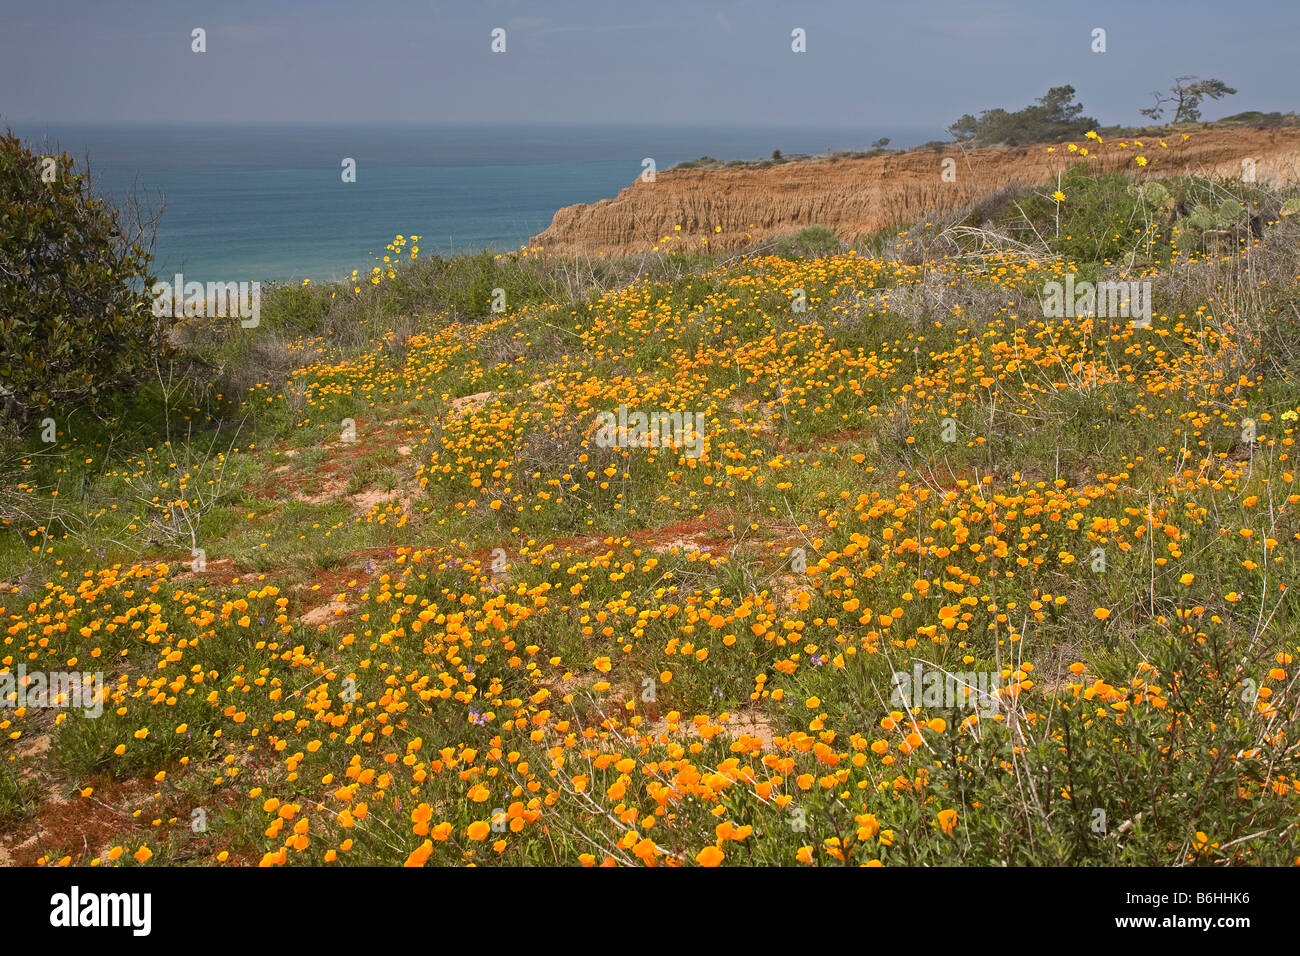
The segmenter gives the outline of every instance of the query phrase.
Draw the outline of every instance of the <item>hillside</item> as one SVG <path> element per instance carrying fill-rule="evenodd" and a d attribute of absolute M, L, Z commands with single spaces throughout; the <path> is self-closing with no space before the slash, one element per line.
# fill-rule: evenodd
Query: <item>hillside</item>
<path fill-rule="evenodd" d="M 1260 184 L 1179 176 L 1158 189 L 1100 171 L 1232 167 L 1242 141 L 1101 148 L 1073 161 L 1056 195 L 1012 194 L 990 229 L 916 224 L 875 251 L 725 257 L 677 248 L 599 264 L 530 253 L 437 260 L 395 239 L 364 280 L 269 289 L 256 329 L 225 318 L 179 326 L 185 364 L 159 367 L 116 407 L 27 429 L 7 452 L 0 505 L 0 864 L 422 865 L 1279 865 L 1300 859 L 1300 710 L 1296 708 L 1300 510 L 1294 459 L 1300 408 L 1300 194 L 1266 185 L 1289 171 L 1295 138 L 1259 157 Z M 882 172 L 873 194 L 846 176 L 841 203 L 807 204 L 794 180 L 773 232 L 849 207 L 864 230 L 935 203 L 940 186 L 899 186 Z M 1047 315 L 1045 290 L 1100 280 L 1149 283 L 1148 322 L 1098 305 Z M 1064 150 L 991 153 L 983 182 L 1057 169 Z M 18 702 L 21 673 L 73 674 L 74 707 Z M 810 165 L 738 177 L 756 211 L 764 175 L 826 180 L 836 168 Z M 683 173 L 628 196 L 695 195 L 718 176 Z M 668 233 L 687 208 L 653 207 Z M 722 204 L 695 208 L 700 226 L 720 221 Z"/>
<path fill-rule="evenodd" d="M 651 250 L 667 238 L 698 246 L 703 238 L 716 250 L 733 250 L 816 225 L 828 227 L 849 243 L 933 215 L 959 209 L 1006 188 L 1049 184 L 1077 156 L 1064 145 L 995 149 L 963 149 L 955 145 L 944 151 L 921 150 L 867 158 L 793 162 L 763 167 L 680 169 L 659 172 L 654 182 L 635 181 L 612 199 L 566 207 L 557 211 L 550 226 L 531 242 L 554 253 L 621 255 Z M 1201 131 L 1184 140 L 1180 136 L 1097 143 L 1080 139 L 1097 171 L 1125 170 L 1152 177 L 1186 174 L 1239 177 L 1243 157 L 1254 157 L 1258 181 L 1276 183 L 1300 179 L 1300 129 L 1288 127 L 1269 132 L 1246 128 Z M 956 182 L 941 181 L 941 163 L 946 156 L 956 160 Z M 1143 169 L 1134 164 L 1139 154 L 1149 161 Z"/>

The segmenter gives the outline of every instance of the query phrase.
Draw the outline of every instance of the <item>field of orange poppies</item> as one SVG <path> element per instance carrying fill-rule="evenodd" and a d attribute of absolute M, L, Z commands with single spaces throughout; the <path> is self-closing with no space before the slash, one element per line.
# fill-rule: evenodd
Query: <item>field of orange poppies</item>
<path fill-rule="evenodd" d="M 1300 862 L 1300 727 L 1296 712 L 1298 490 L 1294 483 L 1300 360 L 1300 205 L 1245 184 L 1184 178 L 1158 185 L 1159 148 L 1122 173 L 1091 174 L 1087 158 L 1121 147 L 1093 141 L 1055 187 L 815 257 L 760 248 L 724 259 L 707 253 L 710 224 L 685 224 L 624 274 L 529 249 L 467 263 L 420 259 L 415 237 L 398 237 L 373 269 L 340 286 L 277 289 L 259 329 L 196 333 L 193 348 L 228 348 L 244 363 L 272 353 L 267 373 L 197 400 L 160 371 L 128 425 L 58 420 L 56 441 L 19 449 L 0 488 L 0 674 L 12 684 L 0 707 L 0 862 L 47 865 L 731 865 L 1274 864 Z M 1149 318 L 1043 312 L 1045 286 L 1118 277 L 1150 284 Z M 671 429 L 597 441 L 600 414 L 699 414 L 699 439 Z M 35 675 L 78 674 L 77 700 L 17 707 Z M 455 275 L 454 295 L 427 292 Z M 1255 230 L 1234 222 L 1265 211 Z"/>

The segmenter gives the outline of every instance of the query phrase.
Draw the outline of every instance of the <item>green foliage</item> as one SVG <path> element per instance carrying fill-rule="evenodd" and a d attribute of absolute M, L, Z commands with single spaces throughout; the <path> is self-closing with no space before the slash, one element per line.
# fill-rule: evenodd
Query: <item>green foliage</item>
<path fill-rule="evenodd" d="M 1028 220 L 1012 221 L 1008 224 L 1019 233 L 1017 238 L 1032 239 L 1040 235 L 1055 253 L 1080 263 L 1097 262 L 1128 253 L 1143 240 L 1144 202 L 1141 194 L 1130 190 L 1130 180 L 1122 174 L 1091 175 L 1082 164 L 1068 170 L 1061 178 L 1059 188 L 1066 198 L 1059 205 L 1048 195 L 1036 192 L 1018 204 Z"/>
<path fill-rule="evenodd" d="M 268 290 L 265 308 L 272 314 L 276 329 L 286 335 L 314 335 L 321 327 L 322 321 L 329 312 L 331 300 L 307 286 L 277 285 Z"/>
<path fill-rule="evenodd" d="M 1074 102 L 1075 90 L 1071 85 L 1052 88 L 1034 104 L 1015 112 L 997 109 L 983 111 L 978 118 L 968 114 L 961 117 L 947 130 L 955 139 L 982 146 L 1002 143 L 1014 145 L 1053 141 L 1080 135 L 1099 126 L 1097 120 L 1082 115 L 1083 105 Z"/>
<path fill-rule="evenodd" d="M 1245 208 L 1240 202 L 1227 200 L 1212 208 L 1204 203 L 1198 203 L 1184 219 L 1182 223 L 1184 227 L 1199 232 L 1226 230 L 1241 224 L 1244 220 Z"/>
<path fill-rule="evenodd" d="M 981 722 L 982 734 L 949 736 L 936 745 L 936 766 L 932 773 L 944 806 L 956 809 L 962 840 L 949 840 L 934 825 L 935 789 L 899 790 L 894 807 L 880 817 L 908 835 L 890 848 L 890 862 L 923 865 L 941 862 L 968 865 L 1162 865 L 1172 860 L 1210 865 L 1232 861 L 1229 845 L 1250 842 L 1252 862 L 1279 866 L 1293 861 L 1294 841 L 1252 839 L 1251 834 L 1286 831 L 1294 812 L 1283 794 L 1262 785 L 1286 757 L 1279 726 L 1294 727 L 1294 715 L 1279 715 L 1273 724 L 1277 737 L 1264 733 L 1266 720 L 1252 710 L 1250 690 L 1259 664 L 1242 669 L 1247 642 L 1221 630 L 1203 641 L 1153 634 L 1141 653 L 1126 653 L 1107 663 L 1106 687 L 1127 687 L 1135 673 L 1149 676 L 1142 697 L 1161 701 L 1159 705 L 1125 706 L 1123 716 L 1111 707 L 1113 690 L 1095 697 L 1092 677 L 1036 707 L 1052 708 L 1054 734 L 1048 734 L 1013 711 L 1002 722 Z M 1021 761 L 1034 772 L 1015 779 L 992 768 L 1011 768 Z M 943 715 L 952 726 L 969 714 L 952 709 Z M 831 801 L 824 802 L 818 822 L 837 813 Z M 1236 762 L 1222 759 L 1228 754 L 1251 755 Z"/>
<path fill-rule="evenodd" d="M 802 230 L 794 236 L 777 241 L 776 254 L 792 258 L 805 256 L 814 258 L 838 253 L 843 250 L 844 244 L 832 230 L 823 226 L 812 226 Z"/>
<path fill-rule="evenodd" d="M 92 194 L 88 176 L 76 173 L 70 156 L 41 157 L 31 152 L 11 133 L 0 139 L 0 402 L 9 414 L 22 420 L 31 410 L 58 404 L 61 409 L 97 402 L 114 389 L 137 378 L 167 346 L 167 320 L 154 319 L 142 292 L 152 282 L 148 274 L 150 256 L 142 244 L 140 228 L 129 228 L 123 214 Z"/>
<path fill-rule="evenodd" d="M 474 256 L 461 257 L 448 261 L 445 273 L 448 283 L 448 297 L 453 308 L 464 316 L 483 318 L 490 314 L 493 302 L 493 289 L 504 288 L 495 257 L 491 252 L 486 250 Z"/>
<path fill-rule="evenodd" d="M 705 155 L 693 160 L 686 161 L 676 164 L 673 169 L 681 169 L 710 168 L 722 165 L 721 161 L 713 157 Z"/>
<path fill-rule="evenodd" d="M 0 824 L 7 823 L 27 818 L 34 814 L 38 803 L 37 788 L 32 781 L 23 777 L 18 769 L 7 763 L 0 763 Z"/>
<path fill-rule="evenodd" d="M 1234 180 L 1220 181 L 1191 176 L 1138 181 L 1123 173 L 1095 173 L 1081 163 L 1070 168 L 1060 177 L 1059 185 L 1024 191 L 1011 189 L 985 197 L 965 219 L 965 225 L 978 227 L 991 222 L 994 228 L 1021 243 L 1045 249 L 1076 263 L 1091 278 L 1099 269 L 1135 253 L 1163 263 L 1169 262 L 1169 246 L 1158 239 L 1173 230 L 1181 234 L 1180 249 L 1203 251 L 1226 240 L 1235 243 L 1263 235 L 1262 229 L 1299 210 L 1300 202 L 1293 198 L 1284 200 L 1262 188 Z M 1064 197 L 1058 204 L 1051 194 L 1058 190 Z"/>
<path fill-rule="evenodd" d="M 1150 209 L 1165 212 L 1172 210 L 1173 203 L 1170 191 L 1161 183 L 1153 180 L 1141 184 L 1133 183 L 1128 188 L 1129 194 L 1138 197 Z"/>

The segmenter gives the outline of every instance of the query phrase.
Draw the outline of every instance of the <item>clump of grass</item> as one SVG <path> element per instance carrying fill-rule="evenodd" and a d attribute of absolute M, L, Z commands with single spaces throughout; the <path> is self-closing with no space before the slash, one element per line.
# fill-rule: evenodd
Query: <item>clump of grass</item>
<path fill-rule="evenodd" d="M 34 780 L 23 775 L 21 771 L 8 761 L 0 762 L 0 825 L 9 826 L 30 818 L 35 814 L 39 802 L 38 789 Z"/>
<path fill-rule="evenodd" d="M 815 258 L 842 252 L 845 245 L 831 229 L 823 226 L 811 226 L 800 231 L 792 237 L 778 240 L 774 248 L 776 254 L 789 257 L 808 257 Z"/>

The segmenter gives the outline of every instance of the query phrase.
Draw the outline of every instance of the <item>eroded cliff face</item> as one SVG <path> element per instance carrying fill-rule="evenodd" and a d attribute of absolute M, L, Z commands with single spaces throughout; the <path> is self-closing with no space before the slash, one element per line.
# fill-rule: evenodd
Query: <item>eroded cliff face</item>
<path fill-rule="evenodd" d="M 1048 184 L 1070 164 L 1086 161 L 1099 170 L 1124 170 L 1145 178 L 1190 173 L 1240 177 L 1243 159 L 1253 159 L 1256 178 L 1261 183 L 1289 182 L 1300 178 L 1300 129 L 1285 128 L 1270 132 L 1251 129 L 1215 130 L 1193 133 L 1186 141 L 1178 134 L 1154 138 L 1105 142 L 1080 141 L 1092 154 L 1085 160 L 1063 146 L 965 150 L 958 148 L 868 158 L 797 162 L 762 168 L 689 169 L 660 172 L 654 183 L 637 180 L 614 198 L 557 210 L 550 227 L 533 239 L 533 244 L 559 253 L 619 255 L 651 250 L 667 235 L 686 245 L 699 245 L 703 238 L 715 249 L 733 249 L 816 225 L 827 226 L 848 242 L 966 205 L 1001 189 Z M 955 183 L 941 179 L 945 157 L 955 161 Z M 1149 160 L 1144 168 L 1136 163 L 1139 155 Z"/>

